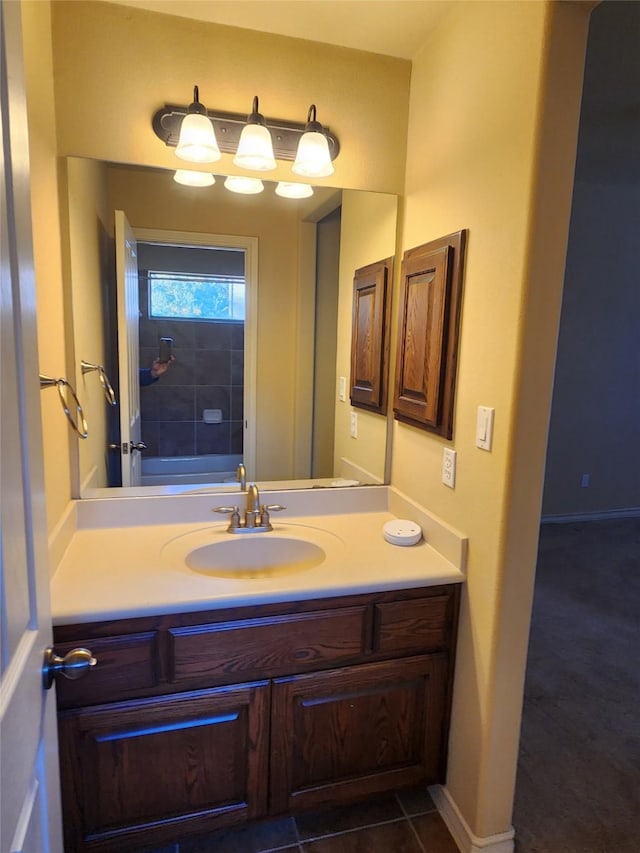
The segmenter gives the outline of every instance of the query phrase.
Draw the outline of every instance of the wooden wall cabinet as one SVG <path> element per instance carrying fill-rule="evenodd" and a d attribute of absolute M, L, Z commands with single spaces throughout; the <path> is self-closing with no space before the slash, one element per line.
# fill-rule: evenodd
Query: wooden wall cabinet
<path fill-rule="evenodd" d="M 352 406 L 386 415 L 387 408 L 389 361 L 391 299 L 393 276 L 393 258 L 388 258 L 356 270 L 354 275 L 353 290 L 350 397 Z"/>
<path fill-rule="evenodd" d="M 399 420 L 432 431 L 450 440 L 453 436 L 453 417 L 464 256 L 467 231 L 460 231 L 404 252 L 402 265 L 394 398 L 394 416 Z"/>
<path fill-rule="evenodd" d="M 59 654 L 78 644 L 92 649 L 99 663 L 85 679 L 57 684 L 65 853 L 119 853 L 166 845 L 248 820 L 357 799 L 409 785 L 444 781 L 459 585 L 443 586 L 280 605 L 268 605 L 55 628 L 54 639 Z"/>

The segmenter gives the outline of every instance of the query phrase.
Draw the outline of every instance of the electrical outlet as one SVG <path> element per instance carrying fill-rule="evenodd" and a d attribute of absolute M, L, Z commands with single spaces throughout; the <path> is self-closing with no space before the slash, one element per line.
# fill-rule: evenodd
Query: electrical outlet
<path fill-rule="evenodd" d="M 350 436 L 356 440 L 358 436 L 358 420 L 357 413 L 352 411 L 350 415 Z"/>
<path fill-rule="evenodd" d="M 455 450 L 448 448 L 443 448 L 442 480 L 443 484 L 451 488 L 455 488 L 456 468 L 456 457 L 457 453 Z"/>

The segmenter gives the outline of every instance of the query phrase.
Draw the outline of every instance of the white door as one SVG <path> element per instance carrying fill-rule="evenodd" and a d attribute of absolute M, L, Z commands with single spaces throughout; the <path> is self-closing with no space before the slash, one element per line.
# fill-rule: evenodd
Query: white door
<path fill-rule="evenodd" d="M 136 239 L 123 211 L 115 210 L 116 271 L 117 293 L 119 381 L 122 481 L 122 486 L 136 486 L 141 484 L 141 458 L 142 446 L 140 404 L 139 366 L 139 315 L 137 245 Z"/>
<path fill-rule="evenodd" d="M 51 640 L 40 409 L 32 251 L 27 127 L 22 62 L 20 4 L 3 0 L 0 4 L 0 97 L 1 147 L 0 344 L 0 512 L 2 521 L 0 547 L 0 853 L 61 853 L 62 847 L 58 778 L 54 692 L 43 689 L 42 670 L 44 652 Z"/>

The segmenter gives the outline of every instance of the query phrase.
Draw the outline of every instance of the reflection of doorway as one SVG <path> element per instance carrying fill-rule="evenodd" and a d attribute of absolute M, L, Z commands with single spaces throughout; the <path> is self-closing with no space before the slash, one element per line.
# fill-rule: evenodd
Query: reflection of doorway
<path fill-rule="evenodd" d="M 255 247 L 251 238 L 239 239 L 210 235 L 170 234 L 136 229 L 140 286 L 140 367 L 148 367 L 157 356 L 160 337 L 172 337 L 175 362 L 160 380 L 141 389 L 142 437 L 147 447 L 143 459 L 143 485 L 220 482 L 234 477 L 237 464 L 252 458 L 253 412 L 255 405 L 255 321 L 253 276 Z"/>

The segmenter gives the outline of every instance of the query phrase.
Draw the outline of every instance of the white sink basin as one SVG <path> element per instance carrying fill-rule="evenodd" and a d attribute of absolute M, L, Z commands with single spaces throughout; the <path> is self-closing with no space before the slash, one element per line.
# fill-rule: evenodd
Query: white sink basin
<path fill-rule="evenodd" d="M 189 552 L 185 558 L 186 565 L 192 570 L 216 577 L 254 578 L 276 576 L 300 571 L 315 567 L 325 560 L 326 554 L 322 548 L 311 542 L 300 539 L 277 537 L 267 534 L 250 534 L 246 536 L 239 534 L 233 538 L 204 545 Z"/>
<path fill-rule="evenodd" d="M 334 558 L 343 552 L 344 542 L 340 537 L 320 527 L 294 523 L 278 523 L 271 532 L 230 534 L 221 526 L 202 528 L 178 536 L 168 541 L 162 548 L 162 559 L 165 564 L 174 568 L 185 568 L 211 578 L 240 580 L 260 578 L 267 579 L 310 570 L 320 565 L 329 557 Z"/>

